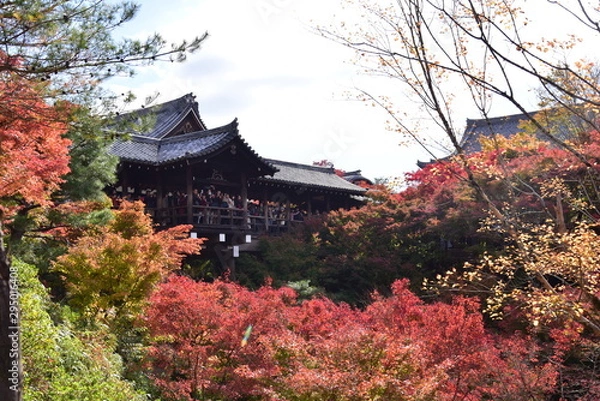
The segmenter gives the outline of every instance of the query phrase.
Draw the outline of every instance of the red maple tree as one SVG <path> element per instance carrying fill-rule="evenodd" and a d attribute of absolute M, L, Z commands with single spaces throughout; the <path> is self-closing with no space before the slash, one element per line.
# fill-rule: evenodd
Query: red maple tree
<path fill-rule="evenodd" d="M 197 282 L 185 277 L 173 276 L 153 295 L 145 320 L 152 338 L 148 367 L 155 384 L 167 399 L 186 400 L 211 398 L 234 399 L 261 397 L 276 400 L 320 400 L 333 399 L 356 400 L 372 399 L 437 400 L 542 400 L 552 390 L 556 380 L 556 370 L 552 364 L 539 362 L 538 349 L 532 340 L 520 334 L 501 339 L 485 330 L 477 301 L 458 297 L 453 303 L 426 304 L 408 290 L 407 281 L 398 281 L 393 285 L 391 297 L 377 297 L 363 312 L 322 298 L 299 302 L 289 288 L 276 289 L 266 286 L 254 292 L 232 283 L 219 281 L 213 283 Z"/>
<path fill-rule="evenodd" d="M 62 176 L 68 173 L 69 151 L 70 141 L 63 136 L 66 131 L 65 119 L 57 109 L 45 103 L 40 94 L 42 89 L 35 86 L 30 82 L 5 73 L 0 79 L 0 200 L 5 212 L 30 204 L 47 204 L 51 193 L 63 182 Z"/>
<path fill-rule="evenodd" d="M 17 307 L 17 301 L 10 298 L 11 291 L 15 291 L 14 284 L 11 280 L 11 263 L 6 238 L 16 241 L 21 233 L 15 233 L 14 227 L 10 227 L 18 213 L 27 214 L 30 209 L 49 204 L 52 192 L 57 189 L 62 181 L 62 176 L 69 171 L 68 165 L 69 159 L 68 153 L 70 141 L 62 137 L 66 130 L 63 116 L 57 109 L 45 103 L 43 99 L 43 88 L 12 73 L 4 71 L 0 76 L 0 315 L 3 316 L 0 327 L 0 378 L 3 384 L 0 388 L 0 399 L 17 399 L 22 381 L 19 368 L 15 390 L 9 389 L 8 380 L 11 374 L 9 369 L 20 366 L 20 357 L 18 352 L 11 351 L 12 343 L 10 335 L 18 335 L 18 315 L 9 320 L 10 306 Z M 5 55 L 0 52 L 0 59 Z"/>

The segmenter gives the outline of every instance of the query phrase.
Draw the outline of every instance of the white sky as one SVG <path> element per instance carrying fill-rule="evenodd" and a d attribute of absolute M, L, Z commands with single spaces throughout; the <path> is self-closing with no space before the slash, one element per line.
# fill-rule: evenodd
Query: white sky
<path fill-rule="evenodd" d="M 264 157 L 308 164 L 325 159 L 332 161 L 336 167 L 347 171 L 359 169 L 369 178 L 394 177 L 416 169 L 417 159 L 430 160 L 426 153 L 398 145 L 401 139 L 385 128 L 386 115 L 383 111 L 347 97 L 344 93 L 360 84 L 362 77 L 351 64 L 352 52 L 309 31 L 316 22 L 329 23 L 339 0 L 142 0 L 140 13 L 128 26 L 128 30 L 142 36 L 158 32 L 171 42 L 208 32 L 210 36 L 199 51 L 182 64 L 161 63 L 141 69 L 134 79 L 119 79 L 109 82 L 115 91 L 132 90 L 138 97 L 140 106 L 145 96 L 159 92 L 158 102 L 167 101 L 191 92 L 196 95 L 203 121 L 211 128 L 226 124 L 238 117 L 240 134 L 258 154 Z"/>
<path fill-rule="evenodd" d="M 138 97 L 140 106 L 145 96 L 160 92 L 157 102 L 164 102 L 191 92 L 196 95 L 203 121 L 211 128 L 226 124 L 238 117 L 240 134 L 257 153 L 264 157 L 308 164 L 321 159 L 331 160 L 336 167 L 347 171 L 359 169 L 369 178 L 396 177 L 417 169 L 416 160 L 429 160 L 429 155 L 415 146 L 400 145 L 401 138 L 385 128 L 386 115 L 382 110 L 348 98 L 344 93 L 356 87 L 365 88 L 365 83 L 374 79 L 363 76 L 350 62 L 354 53 L 340 45 L 318 36 L 309 29 L 317 24 L 328 26 L 339 23 L 339 0 L 139 0 L 142 7 L 136 19 L 128 24 L 126 32 L 144 37 L 157 31 L 169 41 L 179 41 L 209 32 L 210 36 L 201 49 L 182 64 L 164 62 L 140 69 L 136 77 L 128 80 L 120 79 L 109 82 L 115 91 L 132 90 Z M 402 106 L 409 115 L 418 115 L 417 105 L 408 103 Z M 462 109 L 458 124 L 468 117 L 479 118 Z"/>

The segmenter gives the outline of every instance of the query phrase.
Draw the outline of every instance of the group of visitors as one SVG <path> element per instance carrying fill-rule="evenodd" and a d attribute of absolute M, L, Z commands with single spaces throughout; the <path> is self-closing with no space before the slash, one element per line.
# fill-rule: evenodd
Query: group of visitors
<path fill-rule="evenodd" d="M 225 192 L 215 189 L 212 185 L 200 190 L 194 189 L 192 193 L 193 200 L 194 214 L 197 218 L 197 224 L 207 224 L 211 225 L 216 224 L 226 225 L 233 224 L 241 225 L 243 218 L 243 202 L 240 195 L 231 195 Z"/>
<path fill-rule="evenodd" d="M 234 225 L 241 226 L 246 224 L 247 228 L 256 231 L 261 231 L 268 226 L 270 230 L 278 229 L 287 225 L 289 221 L 303 221 L 307 215 L 299 208 L 277 202 L 261 202 L 254 200 L 247 200 L 247 214 L 244 223 L 244 216 L 243 201 L 241 195 L 232 195 L 211 185 L 199 189 L 195 188 L 192 192 L 192 200 L 193 222 L 202 225 Z M 155 220 L 167 225 L 187 223 L 187 212 L 188 200 L 187 193 L 180 191 L 169 191 L 162 197 L 162 202 L 158 203 L 157 190 L 150 188 L 140 190 L 129 188 L 125 191 L 119 188 L 112 192 L 115 203 L 118 199 L 141 200 L 145 203 L 148 212 L 152 214 Z"/>

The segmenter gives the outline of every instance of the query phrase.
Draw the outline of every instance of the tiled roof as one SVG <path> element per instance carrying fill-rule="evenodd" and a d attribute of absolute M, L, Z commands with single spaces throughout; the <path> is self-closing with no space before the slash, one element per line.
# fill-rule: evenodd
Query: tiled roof
<path fill-rule="evenodd" d="M 225 126 L 207 130 L 198 113 L 198 105 L 193 94 L 187 94 L 177 99 L 150 107 L 137 110 L 117 117 L 120 122 L 135 122 L 147 116 L 154 122 L 142 132 L 127 132 L 127 139 L 116 140 L 110 147 L 108 152 L 118 157 L 122 161 L 157 166 L 164 165 L 187 159 L 188 160 L 209 155 L 234 142 L 241 147 L 255 160 L 262 171 L 266 174 L 274 173 L 274 168 L 254 151 L 239 135 L 237 119 Z M 172 135 L 174 129 L 190 114 L 202 130 L 186 133 L 179 133 Z"/>
<path fill-rule="evenodd" d="M 514 115 L 475 120 L 467 119 L 467 126 L 460 142 L 461 147 L 468 153 L 473 153 L 481 151 L 481 144 L 479 141 L 481 137 L 489 138 L 495 135 L 501 135 L 506 138 L 516 134 L 521 131 L 520 124 L 529 118 L 524 114 L 512 114 Z"/>
<path fill-rule="evenodd" d="M 310 188 L 333 190 L 350 194 L 360 195 L 365 193 L 366 189 L 353 184 L 344 179 L 336 174 L 333 168 L 307 165 L 276 160 L 268 159 L 268 162 L 279 170 L 271 177 L 260 177 L 255 180 L 259 182 L 277 183 Z"/>
<path fill-rule="evenodd" d="M 459 144 L 467 154 L 474 153 L 481 151 L 481 145 L 480 140 L 482 136 L 488 138 L 494 135 L 501 135 L 505 137 L 509 137 L 521 131 L 520 127 L 520 123 L 529 118 L 526 114 L 516 114 L 512 115 L 491 118 L 477 119 L 467 119 L 466 127 Z M 417 161 L 418 168 L 423 168 L 437 160 L 431 159 L 429 162 Z M 438 160 L 443 160 L 456 154 L 454 151 L 449 155 Z"/>
<path fill-rule="evenodd" d="M 258 181 L 326 190 L 332 190 L 349 194 L 360 195 L 366 193 L 365 189 L 351 183 L 335 174 L 334 169 L 273 160 L 263 159 L 247 144 L 239 134 L 236 120 L 225 126 L 209 130 L 204 130 L 168 136 L 191 111 L 201 126 L 205 128 L 198 115 L 198 106 L 191 93 L 180 98 L 158 105 L 119 116 L 119 119 L 129 119 L 134 122 L 141 116 L 154 116 L 156 121 L 148 131 L 129 133 L 127 140 L 116 140 L 109 149 L 110 153 L 119 157 L 121 161 L 157 166 L 165 165 L 182 160 L 188 160 L 210 155 L 235 141 L 238 147 L 241 146 L 259 165 L 259 169 L 265 176 L 254 179 Z"/>
<path fill-rule="evenodd" d="M 358 181 L 362 181 L 371 185 L 374 183 L 369 179 L 367 178 L 362 175 L 361 170 L 356 170 L 349 172 L 345 172 L 343 177 L 344 179 L 353 183 Z"/>
<path fill-rule="evenodd" d="M 592 128 L 586 120 L 594 121 L 595 117 L 592 113 L 584 118 L 580 115 L 574 114 L 565 120 L 554 118 L 556 114 L 557 109 L 546 109 L 536 111 L 492 118 L 478 119 L 468 119 L 464 133 L 459 144 L 467 154 L 475 153 L 481 151 L 481 145 L 480 141 L 482 137 L 489 138 L 495 135 L 500 135 L 507 138 L 523 131 L 521 124 L 534 118 L 539 123 L 543 125 L 557 140 L 563 140 L 571 138 L 579 131 L 584 131 Z M 543 134 L 540 130 L 533 133 L 539 140 L 548 141 L 548 136 Z M 422 168 L 436 161 L 432 159 L 428 162 L 417 161 L 417 165 Z M 456 154 L 454 153 L 438 160 L 443 160 Z"/>
<path fill-rule="evenodd" d="M 480 137 L 490 137 L 494 135 L 501 135 L 507 138 L 523 131 L 522 123 L 534 119 L 548 130 L 552 136 L 559 140 L 571 139 L 579 132 L 589 130 L 593 128 L 588 121 L 595 121 L 596 117 L 592 111 L 585 116 L 574 113 L 566 114 L 562 113 L 561 119 L 561 109 L 546 109 L 531 112 L 493 118 L 473 120 L 468 119 L 466 128 L 460 143 L 466 153 L 473 153 L 481 150 Z M 545 141 L 549 141 L 548 136 L 543 134 L 540 130 L 536 130 L 534 134 L 539 140 Z"/>
<path fill-rule="evenodd" d="M 119 157 L 122 161 L 126 161 L 159 166 L 183 159 L 188 159 L 206 155 L 226 145 L 238 136 L 237 121 L 234 121 L 228 125 L 210 130 L 194 132 L 161 139 L 139 135 L 133 135 L 127 140 L 119 140 L 114 142 L 109 149 L 110 153 Z"/>
<path fill-rule="evenodd" d="M 480 137 L 486 137 L 488 138 L 494 135 L 501 135 L 505 137 L 509 137 L 516 134 L 521 131 L 520 124 L 530 118 L 525 114 L 516 114 L 507 116 L 483 119 L 467 119 L 466 128 L 460 143 L 461 147 L 468 153 L 473 153 L 481 150 Z"/>
<path fill-rule="evenodd" d="M 193 113 L 203 129 L 207 129 L 200 118 L 198 104 L 195 100 L 195 97 L 191 93 L 178 98 L 164 103 L 122 114 L 116 118 L 120 121 L 136 123 L 145 117 L 151 117 L 153 123 L 149 130 L 142 132 L 130 132 L 133 134 L 153 138 L 162 138 L 170 133 L 190 112 Z"/>

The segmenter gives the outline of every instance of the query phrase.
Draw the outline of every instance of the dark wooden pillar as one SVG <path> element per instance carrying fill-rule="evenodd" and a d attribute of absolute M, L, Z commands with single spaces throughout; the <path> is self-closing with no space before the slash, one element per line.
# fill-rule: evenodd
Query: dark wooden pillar
<path fill-rule="evenodd" d="M 186 197 L 187 203 L 187 224 L 193 224 L 193 179 L 192 168 L 188 163 L 186 166 L 186 189 L 187 199 Z"/>
<path fill-rule="evenodd" d="M 265 186 L 263 196 L 263 204 L 264 208 L 263 212 L 264 218 L 265 231 L 268 232 L 269 228 L 269 207 L 268 200 L 267 189 Z"/>
<path fill-rule="evenodd" d="M 248 184 L 247 175 L 244 171 L 241 174 L 241 182 L 240 195 L 242 200 L 243 218 L 241 226 L 243 229 L 247 228 L 248 220 L 249 219 L 248 214 Z"/>
<path fill-rule="evenodd" d="M 164 188 L 162 172 L 157 168 L 156 173 L 156 194 L 157 198 L 156 202 L 157 206 L 157 209 L 161 209 L 167 206 L 164 203 Z"/>
<path fill-rule="evenodd" d="M 131 166 L 127 164 L 123 166 L 122 175 L 122 179 L 121 183 L 122 191 L 121 196 L 126 199 L 129 194 L 129 170 Z"/>

